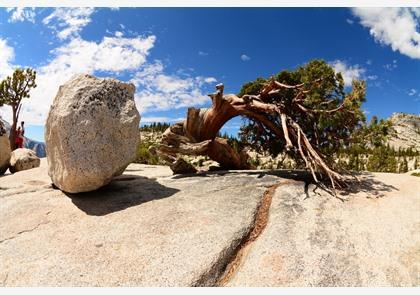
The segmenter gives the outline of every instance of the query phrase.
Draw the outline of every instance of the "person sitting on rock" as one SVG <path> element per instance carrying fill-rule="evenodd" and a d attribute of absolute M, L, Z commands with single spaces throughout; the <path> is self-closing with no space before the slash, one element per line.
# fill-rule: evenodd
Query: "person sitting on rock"
<path fill-rule="evenodd" d="M 23 139 L 21 127 L 18 127 L 17 131 L 16 132 L 15 142 L 16 148 L 23 148 Z"/>

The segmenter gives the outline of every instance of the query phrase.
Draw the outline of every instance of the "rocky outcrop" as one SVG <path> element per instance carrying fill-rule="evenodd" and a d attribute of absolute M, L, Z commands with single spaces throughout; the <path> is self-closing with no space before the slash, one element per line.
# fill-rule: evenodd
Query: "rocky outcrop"
<path fill-rule="evenodd" d="M 331 197 L 319 190 L 313 193 L 314 187 L 310 184 L 306 195 L 301 183 L 292 181 L 287 185 L 279 186 L 273 197 L 266 229 L 247 251 L 247 255 L 229 281 L 228 286 L 255 287 L 277 286 L 290 287 L 329 287 L 333 286 L 348 287 L 364 286 L 368 287 L 413 286 L 420 286 L 419 270 L 420 256 L 420 217 L 419 213 L 420 201 L 420 182 L 416 177 L 405 174 L 375 173 L 362 176 L 369 183 L 357 193 L 352 193 L 345 203 Z"/>
<path fill-rule="evenodd" d="M 184 174 L 193 173 L 197 172 L 197 171 L 193 165 L 192 165 L 182 158 L 178 158 L 175 162 L 170 165 L 170 167 L 174 174 Z"/>
<path fill-rule="evenodd" d="M 6 121 L 0 116 L 0 125 L 2 125 L 4 130 L 6 131 L 7 135 L 8 137 L 10 132 L 11 127 L 9 123 Z"/>
<path fill-rule="evenodd" d="M 5 129 L 2 123 L 0 121 L 0 175 L 4 174 L 8 168 L 11 155 L 11 153 L 10 142 Z"/>
<path fill-rule="evenodd" d="M 113 177 L 121 174 L 134 157 L 137 146 L 139 142 L 138 131 L 140 117 L 134 102 L 134 85 L 121 82 L 117 80 L 108 78 L 98 78 L 88 75 L 76 75 L 64 85 L 60 86 L 59 90 L 50 109 L 46 124 L 45 135 L 47 150 L 47 156 L 49 164 L 49 174 L 54 184 L 62 190 L 71 193 L 77 193 L 95 190 L 109 183 Z"/>
<path fill-rule="evenodd" d="M 420 151 L 420 115 L 411 114 L 403 113 L 393 113 L 390 119 L 392 131 L 388 137 L 388 141 L 391 147 L 397 150 L 400 148 L 405 149 L 411 148 L 414 150 Z"/>
<path fill-rule="evenodd" d="M 46 157 L 46 146 L 44 142 L 42 142 L 30 139 L 30 138 L 25 137 L 24 140 L 24 147 L 30 149 L 34 151 L 38 157 L 43 158 L 41 157 Z"/>
<path fill-rule="evenodd" d="M 418 273 L 420 244 L 419 227 L 420 182 L 415 176 L 380 173 L 360 175 L 366 180 L 357 192 L 349 192 L 345 203 L 304 182 L 306 173 L 279 171 L 227 171 L 189 176 L 173 175 L 169 167 L 130 164 L 122 175 L 117 177 L 108 185 L 96 191 L 77 195 L 67 194 L 53 188 L 47 173 L 46 161 L 42 159 L 41 167 L 0 178 L 0 258 L 0 286 L 216 286 L 224 284 L 230 286 L 416 286 L 420 284 Z"/>
<path fill-rule="evenodd" d="M 242 239 L 250 230 L 264 190 L 278 180 L 276 176 L 253 174 L 234 174 L 224 177 L 214 174 L 185 178 L 173 176 L 169 167 L 130 164 L 123 175 L 117 177 L 108 185 L 96 191 L 76 195 L 68 194 L 52 188 L 47 172 L 46 163 L 43 159 L 41 168 L 0 178 L 0 197 L 2 204 L 0 208 L 0 286 L 178 286 L 213 285 Z"/>
<path fill-rule="evenodd" d="M 35 152 L 29 149 L 22 148 L 18 148 L 11 153 L 10 161 L 10 165 L 9 169 L 11 173 L 15 173 L 17 172 L 35 168 L 40 166 L 40 160 L 41 159 L 36 156 Z"/>

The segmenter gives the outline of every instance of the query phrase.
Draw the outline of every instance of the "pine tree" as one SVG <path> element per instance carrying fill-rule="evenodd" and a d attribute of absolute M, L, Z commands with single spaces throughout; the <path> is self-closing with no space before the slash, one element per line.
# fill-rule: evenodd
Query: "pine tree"
<path fill-rule="evenodd" d="M 0 84 L 0 107 L 6 104 L 12 106 L 12 123 L 10 135 L 9 134 L 10 145 L 13 151 L 16 147 L 15 142 L 16 133 L 16 129 L 22 105 L 22 99 L 31 97 L 29 93 L 31 89 L 36 87 L 35 81 L 36 77 L 36 71 L 29 68 L 25 70 L 21 69 L 16 69 L 12 75 L 13 76 L 7 76 Z"/>

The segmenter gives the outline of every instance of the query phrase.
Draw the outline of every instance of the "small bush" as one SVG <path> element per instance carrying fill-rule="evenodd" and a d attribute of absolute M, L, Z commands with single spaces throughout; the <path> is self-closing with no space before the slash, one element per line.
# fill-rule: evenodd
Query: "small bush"
<path fill-rule="evenodd" d="M 140 144 L 137 150 L 136 157 L 135 161 L 133 162 L 138 163 L 144 164 L 155 165 L 160 164 L 159 157 L 156 155 L 151 154 L 149 150 L 150 146 L 144 144 Z"/>

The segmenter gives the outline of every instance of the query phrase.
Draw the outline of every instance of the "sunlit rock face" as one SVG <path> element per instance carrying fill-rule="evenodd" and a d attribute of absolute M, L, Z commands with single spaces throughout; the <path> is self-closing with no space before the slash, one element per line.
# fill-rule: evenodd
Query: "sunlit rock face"
<path fill-rule="evenodd" d="M 88 75 L 81 74 L 75 76 L 59 88 L 58 92 L 50 109 L 46 124 L 45 135 L 49 168 L 49 174 L 54 184 L 62 190 L 71 193 L 91 191 L 99 188 L 109 183 L 113 177 L 121 174 L 134 157 L 139 141 L 138 131 L 140 116 L 134 102 L 135 85 L 108 78 L 98 78 Z"/>

